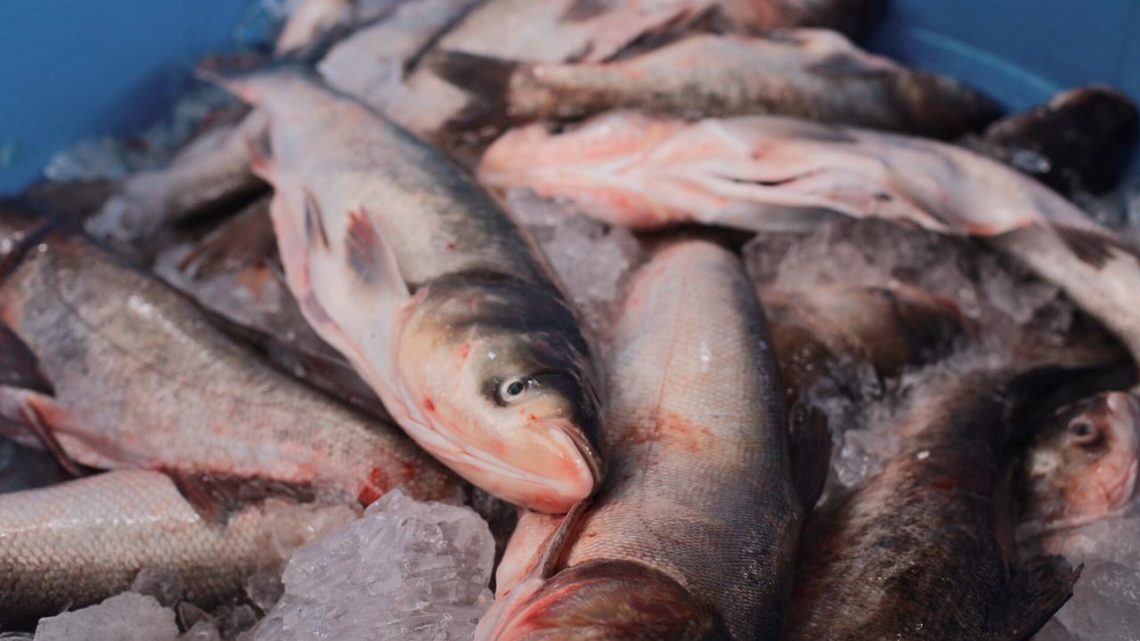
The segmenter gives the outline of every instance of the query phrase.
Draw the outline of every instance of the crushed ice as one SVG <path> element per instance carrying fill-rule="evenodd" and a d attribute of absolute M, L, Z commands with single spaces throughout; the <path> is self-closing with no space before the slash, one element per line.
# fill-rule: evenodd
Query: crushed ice
<path fill-rule="evenodd" d="M 486 523 L 472 509 L 438 503 L 418 503 L 396 489 L 366 509 L 364 517 L 339 528 L 320 541 L 301 548 L 289 562 L 283 575 L 284 595 L 253 632 L 252 641 L 276 641 L 332 639 L 343 641 L 455 641 L 471 639 L 477 621 L 493 599 L 489 588 L 495 544 Z"/>

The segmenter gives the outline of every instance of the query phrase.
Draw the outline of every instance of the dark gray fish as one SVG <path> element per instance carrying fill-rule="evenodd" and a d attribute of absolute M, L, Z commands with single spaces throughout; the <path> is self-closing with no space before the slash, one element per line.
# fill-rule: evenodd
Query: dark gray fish
<path fill-rule="evenodd" d="M 936 639 L 943 641 L 1021 641 L 1030 638 L 1069 597 L 1076 574 L 1052 559 L 1019 560 L 1012 558 L 1011 506 L 1007 500 L 1013 444 L 1022 437 L 1014 428 L 1017 411 L 1061 375 L 1050 369 L 1097 365 L 1101 355 L 1074 353 L 1053 358 L 1023 358 L 1011 368 L 983 364 L 947 369 L 914 394 L 892 425 L 902 439 L 902 450 L 886 463 L 881 473 L 811 516 L 801 544 L 804 551 L 797 570 L 794 596 L 784 638 L 790 641 L 825 639 L 840 641 Z"/>
<path fill-rule="evenodd" d="M 1110 189 L 1120 180 L 1137 141 L 1140 118 L 1136 104 L 1126 95 L 1108 87 L 1092 86 L 1070 90 L 1058 95 L 1046 105 L 1000 120 L 989 127 L 981 139 L 972 145 L 983 153 L 1007 163 L 1040 180 L 1062 194 L 1071 195 L 1083 192 L 1101 193 Z"/>
<path fill-rule="evenodd" d="M 613 62 L 565 64 L 524 63 L 457 52 L 441 52 L 431 57 L 428 65 L 442 77 L 472 94 L 467 107 L 448 124 L 459 130 L 493 125 L 501 127 L 545 119 L 578 119 L 613 109 L 628 109 L 693 117 L 763 114 L 782 115 L 946 138 L 977 130 L 1001 114 L 998 105 L 981 94 L 950 79 L 908 69 L 885 58 L 867 53 L 836 32 L 818 29 L 796 29 L 764 37 L 698 34 L 643 54 Z"/>

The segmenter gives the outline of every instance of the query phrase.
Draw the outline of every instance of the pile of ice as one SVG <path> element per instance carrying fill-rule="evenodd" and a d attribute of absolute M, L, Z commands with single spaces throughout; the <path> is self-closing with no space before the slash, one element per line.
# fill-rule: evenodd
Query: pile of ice
<path fill-rule="evenodd" d="M 507 207 L 517 221 L 525 225 L 542 249 L 586 322 L 604 344 L 611 338 L 613 323 L 629 277 L 645 258 L 640 242 L 625 228 L 611 227 L 580 214 L 568 205 L 540 198 L 527 189 L 513 189 L 506 196 Z"/>
<path fill-rule="evenodd" d="M 1033 640 L 1038 641 L 1135 641 L 1140 638 L 1140 550 L 1136 544 L 1140 539 L 1140 514 L 1107 518 L 1077 529 L 1052 535 L 1055 548 L 1062 551 L 1071 564 L 1084 566 L 1072 598 Z"/>
<path fill-rule="evenodd" d="M 492 602 L 489 586 L 495 546 L 487 524 L 470 508 L 439 503 L 418 503 L 401 492 L 394 490 L 368 508 L 363 518 L 343 526 L 320 541 L 301 548 L 288 563 L 283 576 L 285 594 L 252 634 L 253 641 L 280 641 L 330 639 L 341 641 L 468 641 L 472 636 L 478 619 Z"/>

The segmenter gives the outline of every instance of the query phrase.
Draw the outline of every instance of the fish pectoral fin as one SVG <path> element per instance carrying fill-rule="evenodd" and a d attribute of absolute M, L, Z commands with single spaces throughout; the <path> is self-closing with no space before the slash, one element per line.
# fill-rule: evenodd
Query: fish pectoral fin
<path fill-rule="evenodd" d="M 406 298 L 410 294 L 407 282 L 400 272 L 396 256 L 385 240 L 382 230 L 378 228 L 376 222 L 363 205 L 357 209 L 350 212 L 347 233 L 345 241 L 347 266 L 360 282 L 375 292 L 383 292 L 401 299 Z"/>
<path fill-rule="evenodd" d="M 163 470 L 171 479 L 180 493 L 205 521 L 225 526 L 230 515 L 248 505 L 276 497 L 285 498 L 301 502 L 313 502 L 316 498 L 314 489 L 308 486 L 283 482 L 278 480 L 173 469 Z"/>
<path fill-rule="evenodd" d="M 822 493 L 830 467 L 831 437 L 826 414 L 801 398 L 789 411 L 788 426 L 793 482 L 802 505 L 806 511 L 810 511 L 815 505 Z"/>
<path fill-rule="evenodd" d="M 1045 556 L 1032 559 L 1014 568 L 1007 591 L 1009 595 L 1002 624 L 986 641 L 1028 641 L 1069 599 L 1081 571 L 1080 566 L 1074 569 L 1061 557 Z"/>
<path fill-rule="evenodd" d="M 26 429 L 57 462 L 69 474 L 75 477 L 81 477 L 87 474 L 86 470 L 69 455 L 54 434 L 51 428 L 65 412 L 51 396 L 29 389 L 3 385 L 0 389 L 0 413 L 6 422 Z"/>

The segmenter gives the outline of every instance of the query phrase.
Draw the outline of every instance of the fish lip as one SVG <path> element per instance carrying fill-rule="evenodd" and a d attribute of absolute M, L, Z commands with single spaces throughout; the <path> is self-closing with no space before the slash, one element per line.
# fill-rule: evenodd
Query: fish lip
<path fill-rule="evenodd" d="M 603 459 L 597 449 L 582 430 L 573 425 L 561 424 L 560 429 L 575 446 L 579 454 L 585 462 L 591 474 L 593 480 L 592 489 L 587 498 L 597 493 L 604 479 L 605 473 L 605 467 Z"/>

